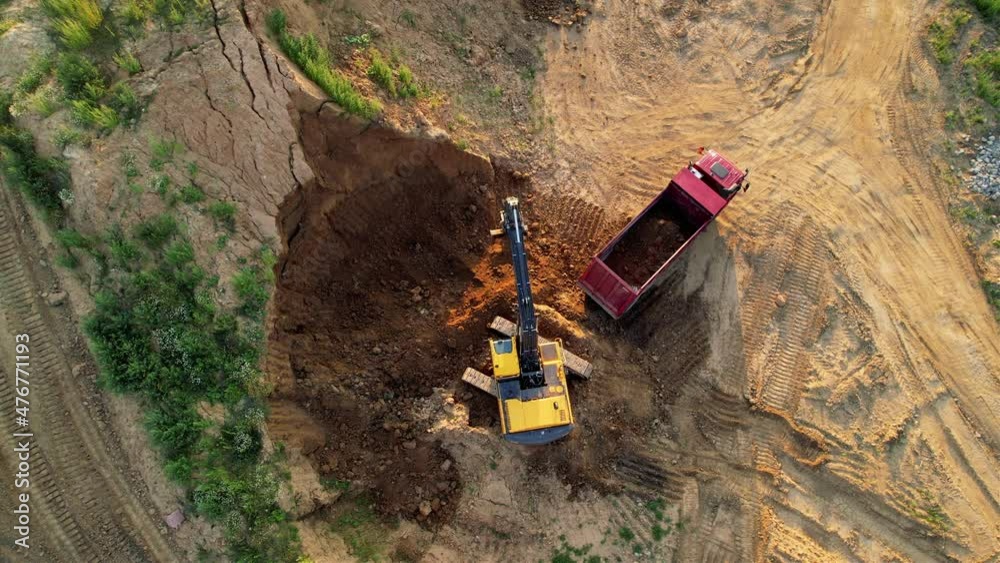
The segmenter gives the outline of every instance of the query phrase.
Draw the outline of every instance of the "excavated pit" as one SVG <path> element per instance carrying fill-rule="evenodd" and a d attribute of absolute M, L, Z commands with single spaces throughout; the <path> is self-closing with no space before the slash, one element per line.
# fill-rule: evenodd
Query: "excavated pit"
<path fill-rule="evenodd" d="M 579 200 L 537 191 L 523 177 L 438 141 L 408 137 L 392 130 L 354 125 L 322 110 L 302 117 L 301 135 L 316 181 L 300 189 L 283 204 L 279 220 L 286 247 L 280 261 L 270 336 L 268 372 L 275 384 L 274 404 L 296 403 L 323 431 L 300 445 L 324 478 L 351 481 L 370 491 L 380 512 L 391 516 L 414 517 L 428 524 L 450 520 L 462 488 L 458 466 L 427 430 L 436 413 L 454 400 L 469 407 L 469 425 L 498 430 L 496 400 L 463 384 L 459 375 L 467 365 L 489 372 L 486 324 L 497 314 L 516 319 L 514 280 L 507 247 L 488 233 L 498 224 L 502 198 L 520 196 L 529 231 L 528 251 L 541 332 L 596 363 L 600 379 L 587 383 L 570 382 L 579 429 L 570 440 L 532 453 L 532 466 L 544 472 L 554 467 L 568 483 L 614 487 L 613 460 L 642 448 L 641 439 L 664 417 L 671 398 L 707 354 L 707 321 L 696 297 L 678 297 L 673 290 L 653 304 L 649 319 L 623 327 L 587 307 L 575 280 L 595 249 L 625 222 L 608 220 L 599 208 Z M 275 438 L 294 442 L 299 427 L 268 426 Z M 660 320 L 667 315 L 685 325 L 678 329 Z"/>

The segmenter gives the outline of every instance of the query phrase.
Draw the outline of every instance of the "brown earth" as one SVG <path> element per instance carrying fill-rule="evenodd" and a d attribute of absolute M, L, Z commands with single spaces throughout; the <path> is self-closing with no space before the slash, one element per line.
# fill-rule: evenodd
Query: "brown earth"
<path fill-rule="evenodd" d="M 630 228 L 628 232 L 615 246 L 605 261 L 611 269 L 626 281 L 639 288 L 648 281 L 684 243 L 692 231 L 676 208 L 663 201 L 654 206 L 649 212 Z"/>

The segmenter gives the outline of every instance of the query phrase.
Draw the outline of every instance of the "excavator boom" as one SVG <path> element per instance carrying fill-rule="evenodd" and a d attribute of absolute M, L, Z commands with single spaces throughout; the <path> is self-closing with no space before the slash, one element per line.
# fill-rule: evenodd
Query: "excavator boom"
<path fill-rule="evenodd" d="M 527 254 L 524 241 L 525 230 L 520 213 L 518 198 L 511 197 L 504 200 L 503 227 L 509 241 L 516 286 L 518 306 L 518 329 L 517 338 L 518 358 L 522 376 L 528 386 L 537 386 L 542 384 L 538 344 L 537 319 L 533 301 L 528 268 Z"/>

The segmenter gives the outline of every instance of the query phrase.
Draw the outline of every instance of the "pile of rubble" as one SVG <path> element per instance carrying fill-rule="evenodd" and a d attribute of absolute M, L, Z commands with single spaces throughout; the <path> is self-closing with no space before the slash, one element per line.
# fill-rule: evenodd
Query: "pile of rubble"
<path fill-rule="evenodd" d="M 1000 198 L 1000 143 L 994 134 L 982 140 L 970 169 L 971 176 L 968 182 L 971 189 L 991 198 Z"/>

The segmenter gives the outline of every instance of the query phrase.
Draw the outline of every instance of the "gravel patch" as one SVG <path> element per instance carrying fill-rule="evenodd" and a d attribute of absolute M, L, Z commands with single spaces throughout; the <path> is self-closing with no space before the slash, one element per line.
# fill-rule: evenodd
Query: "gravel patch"
<path fill-rule="evenodd" d="M 994 134 L 982 140 L 978 148 L 970 170 L 971 176 L 968 182 L 970 189 L 993 199 L 1000 198 L 1000 142 Z"/>

